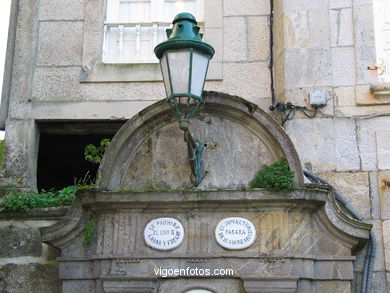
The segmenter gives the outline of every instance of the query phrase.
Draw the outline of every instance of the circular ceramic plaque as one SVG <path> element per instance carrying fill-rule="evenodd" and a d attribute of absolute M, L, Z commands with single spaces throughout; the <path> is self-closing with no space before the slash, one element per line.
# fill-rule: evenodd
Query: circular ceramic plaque
<path fill-rule="evenodd" d="M 254 226 L 252 222 L 244 218 L 236 217 L 231 217 L 223 219 L 219 222 L 215 230 L 215 235 L 217 243 L 224 248 L 231 250 L 238 250 L 245 249 L 251 246 L 256 240 L 256 231 Z"/>
<path fill-rule="evenodd" d="M 147 245 L 152 248 L 157 250 L 161 250 L 165 251 L 174 249 L 180 246 L 184 239 L 184 230 L 183 226 L 177 219 L 171 218 L 158 218 L 150 221 L 146 226 L 144 230 L 144 238 Z"/>

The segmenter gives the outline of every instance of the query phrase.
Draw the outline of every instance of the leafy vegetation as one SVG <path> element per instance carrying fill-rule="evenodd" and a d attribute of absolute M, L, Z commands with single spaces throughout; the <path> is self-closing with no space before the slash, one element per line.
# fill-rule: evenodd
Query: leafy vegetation
<path fill-rule="evenodd" d="M 105 138 L 100 141 L 100 145 L 96 146 L 92 144 L 87 145 L 84 152 L 84 156 L 86 160 L 92 163 L 98 164 L 101 162 L 103 154 L 109 145 L 111 141 L 110 139 L 106 138 Z"/>
<path fill-rule="evenodd" d="M 22 211 L 27 211 L 34 208 L 44 208 L 62 206 L 67 206 L 71 205 L 73 199 L 78 188 L 79 187 L 74 186 L 70 186 L 62 189 L 58 191 L 44 191 L 40 193 L 25 193 L 15 192 L 5 197 L 3 201 L 0 204 L 0 208 L 5 211 L 15 212 Z"/>
<path fill-rule="evenodd" d="M 85 245 L 89 245 L 92 243 L 93 237 L 96 233 L 93 229 L 94 227 L 94 223 L 92 219 L 89 219 L 86 224 L 83 236 L 83 244 Z"/>
<path fill-rule="evenodd" d="M 289 192 L 295 189 L 294 177 L 294 173 L 290 169 L 288 164 L 285 158 L 283 158 L 270 165 L 264 165 L 261 170 L 259 170 L 249 184 L 250 188 L 264 188 L 270 191 L 278 191 Z"/>

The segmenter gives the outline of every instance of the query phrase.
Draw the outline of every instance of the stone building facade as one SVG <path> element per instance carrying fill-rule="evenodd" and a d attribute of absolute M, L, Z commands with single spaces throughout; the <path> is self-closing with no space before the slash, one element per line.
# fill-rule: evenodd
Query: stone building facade
<path fill-rule="evenodd" d="M 373 280 L 374 292 L 390 292 L 390 154 L 389 125 L 390 102 L 386 84 L 378 83 L 378 71 L 367 69 L 376 65 L 373 0 L 205 0 L 204 5 L 204 39 L 214 47 L 216 52 L 211 65 L 205 90 L 238 96 L 254 104 L 271 115 L 280 124 L 287 112 L 270 111 L 269 107 L 277 102 L 291 103 L 311 109 L 308 95 L 318 89 L 327 96 L 327 104 L 313 119 L 296 110 L 295 118 L 285 122 L 284 128 L 294 144 L 300 159 L 302 169 L 313 173 L 331 183 L 342 193 L 373 228 L 377 241 Z M 158 64 L 106 64 L 102 62 L 102 53 L 106 0 L 13 0 L 0 117 L 1 126 L 5 128 L 5 157 L 1 180 L 2 185 L 36 190 L 41 172 L 39 163 L 40 149 L 50 148 L 43 143 L 51 135 L 113 135 L 123 123 L 147 107 L 165 97 Z M 18 225 L 35 228 L 52 224 L 39 220 Z M 3 256 L 1 263 L 3 265 L 18 264 L 17 260 Z M 347 286 L 346 291 L 334 291 L 331 286 L 314 292 L 350 292 L 351 286 Z M 40 256 L 30 259 L 32 265 L 45 263 Z M 2 221 L 2 227 L 13 225 L 15 220 Z M 355 265 L 355 278 L 359 278 L 361 266 Z M 362 262 L 362 251 L 356 261 Z"/>

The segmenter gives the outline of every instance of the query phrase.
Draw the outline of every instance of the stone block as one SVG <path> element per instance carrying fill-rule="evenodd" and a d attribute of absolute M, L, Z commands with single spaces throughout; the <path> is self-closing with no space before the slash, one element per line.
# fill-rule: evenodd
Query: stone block
<path fill-rule="evenodd" d="M 4 120 L 10 117 L 11 112 L 16 108 L 20 107 L 21 104 L 25 103 L 30 95 L 31 87 L 31 77 L 34 69 L 33 65 L 37 51 L 37 43 L 38 17 L 37 13 L 39 5 L 39 0 L 21 0 L 14 4 L 10 5 L 14 8 L 13 15 L 17 15 L 16 31 L 15 38 L 15 49 L 14 54 L 7 54 L 6 58 L 10 60 L 11 65 L 9 71 L 4 73 L 6 78 L 11 78 L 10 91 L 11 99 L 7 94 L 3 95 L 9 100 L 9 104 L 7 107 L 7 102 L 3 103 L 1 108 L 8 107 L 9 112 L 8 117 L 4 117 Z M 10 48 L 12 48 L 12 37 L 9 39 L 10 43 Z M 9 28 L 13 27 L 12 20 Z M 7 87 L 6 82 L 3 86 Z M 4 31 L 4 37 L 7 32 Z"/>
<path fill-rule="evenodd" d="M 361 6 L 372 5 L 372 0 L 353 0 L 353 6 L 356 7 Z"/>
<path fill-rule="evenodd" d="M 41 257 L 42 251 L 42 246 L 40 234 L 38 230 L 33 228 L 27 227 L 16 227 L 11 225 L 0 227 L 0 257 L 8 258 L 10 257 L 33 256 Z"/>
<path fill-rule="evenodd" d="M 373 19 L 374 19 L 372 3 L 369 3 L 372 5 L 358 6 L 354 5 L 354 9 L 353 13 L 355 30 L 355 42 L 356 46 L 375 46 L 375 37 L 374 24 Z M 367 1 L 371 2 L 370 0 Z M 367 0 L 362 0 L 365 1 Z"/>
<path fill-rule="evenodd" d="M 58 279 L 58 268 L 57 264 L 45 264 L 47 265 L 32 264 L 24 265 L 8 264 L 0 267 L 0 284 L 1 292 L 13 293 L 30 292 L 40 292 L 61 293 L 61 283 Z"/>
<path fill-rule="evenodd" d="M 326 119 L 321 118 L 317 119 L 296 119 L 289 121 L 286 125 L 286 130 L 293 142 L 300 156 L 300 159 L 304 169 L 315 172 L 334 170 L 336 168 L 335 155 L 334 123 L 333 119 Z"/>
<path fill-rule="evenodd" d="M 255 62 L 251 63 L 238 63 L 224 64 L 224 77 L 223 81 L 211 89 L 223 92 L 227 92 L 233 95 L 237 95 L 246 99 L 254 99 L 271 96 L 270 89 L 270 74 L 267 62 Z"/>
<path fill-rule="evenodd" d="M 54 22 L 42 22 L 40 25 L 38 45 L 37 66 L 64 66 L 81 65 L 81 61 L 83 41 L 83 22 L 73 22 L 58 21 Z"/>
<path fill-rule="evenodd" d="M 367 70 L 368 66 L 374 66 L 376 63 L 376 50 L 374 46 L 360 46 L 355 48 L 356 60 L 356 83 L 361 85 L 364 84 L 377 84 L 378 78 L 378 72 L 374 70 Z"/>
<path fill-rule="evenodd" d="M 331 280 L 327 281 L 315 281 L 314 284 L 314 291 L 311 292 L 320 293 L 336 293 L 334 292 L 341 293 L 347 293 L 351 292 L 351 285 L 350 281 L 338 281 Z"/>
<path fill-rule="evenodd" d="M 344 9 L 331 10 L 329 11 L 330 25 L 330 29 L 331 47 L 351 46 L 355 45 L 354 44 L 353 19 L 352 14 L 352 8 L 348 8 Z"/>
<path fill-rule="evenodd" d="M 320 8 L 322 9 L 314 9 L 309 11 L 309 47 L 314 48 L 329 48 L 330 32 L 329 13 L 328 10 Z"/>
<path fill-rule="evenodd" d="M 332 76 L 332 86 L 344 86 L 355 85 L 356 81 L 355 60 L 355 53 L 353 47 L 345 47 L 341 48 L 331 48 Z"/>
<path fill-rule="evenodd" d="M 338 192 L 346 198 L 361 215 L 367 219 L 371 219 L 370 205 L 369 186 L 369 182 L 368 173 L 364 172 L 347 173 L 343 173 L 322 173 L 320 177 L 334 186 Z"/>
<path fill-rule="evenodd" d="M 7 118 L 4 152 L 4 159 L 3 164 L 2 177 L 9 179 L 9 184 L 12 185 L 21 187 L 36 188 L 36 172 L 38 148 L 38 138 L 37 127 L 33 120 L 29 119 L 23 119 L 25 120 Z"/>
<path fill-rule="evenodd" d="M 270 13 L 269 1 L 257 0 L 244 0 L 240 1 L 234 0 L 225 0 L 223 1 L 224 15 L 226 16 L 249 15 L 269 15 Z"/>
<path fill-rule="evenodd" d="M 207 28 L 206 32 L 204 35 L 203 40 L 208 43 L 214 48 L 215 52 L 215 53 L 212 59 L 211 58 L 211 63 L 216 62 L 222 62 L 223 60 L 223 33 L 221 28 Z"/>
<path fill-rule="evenodd" d="M 84 0 L 43 0 L 40 2 L 39 17 L 40 20 L 84 20 Z"/>
<path fill-rule="evenodd" d="M 247 17 L 248 25 L 248 59 L 252 61 L 267 61 L 270 57 L 270 52 L 269 35 L 270 35 L 269 28 L 269 21 L 268 17 Z"/>
<path fill-rule="evenodd" d="M 155 101 L 83 101 L 85 102 L 77 101 L 70 101 L 66 102 L 39 102 L 35 103 L 31 110 L 31 115 L 33 119 L 62 119 L 66 120 L 79 119 L 83 120 L 86 119 L 101 119 L 118 120 L 129 119 L 142 110 L 151 105 Z"/>
<path fill-rule="evenodd" d="M 341 171 L 360 170 L 360 162 L 359 151 L 357 143 L 357 138 L 355 121 L 351 120 L 342 119 L 338 119 L 334 121 L 335 125 L 334 127 L 335 131 L 335 139 L 336 161 L 336 170 Z"/>
<path fill-rule="evenodd" d="M 62 293 L 82 293 L 80 292 L 87 293 L 91 293 L 96 292 L 95 287 L 95 281 L 91 280 L 64 280 L 62 286 Z"/>
<path fill-rule="evenodd" d="M 359 105 L 363 106 L 376 105 L 383 105 L 388 104 L 390 103 L 389 99 L 385 96 L 383 97 L 379 97 L 375 96 L 375 92 L 371 91 L 369 83 L 365 85 L 360 85 L 356 86 L 356 104 Z M 380 111 L 382 112 L 386 112 L 386 109 L 382 106 Z M 374 113 L 378 113 L 377 109 Z M 367 114 L 371 114 L 373 113 L 369 113 Z"/>
<path fill-rule="evenodd" d="M 383 215 L 382 214 L 381 216 L 383 207 L 387 207 L 387 205 L 381 205 L 382 200 L 380 195 L 379 188 L 378 176 L 378 172 L 370 172 L 369 175 L 370 187 L 371 207 L 372 219 L 375 220 L 381 219 Z M 388 215 L 388 219 L 390 219 L 390 211 L 386 212 Z"/>
<path fill-rule="evenodd" d="M 211 1 L 205 1 L 205 12 L 204 10 L 205 16 L 205 25 L 206 29 L 209 28 L 222 28 L 223 24 L 223 1 L 221 0 L 215 0 Z"/>
<path fill-rule="evenodd" d="M 351 86 L 349 87 L 338 87 L 334 88 L 334 93 L 336 97 L 336 102 L 338 106 L 354 106 L 356 105 L 355 98 L 355 87 Z"/>
<path fill-rule="evenodd" d="M 282 26 L 283 34 L 282 38 L 284 42 L 283 47 L 289 49 L 294 49 L 305 48 L 309 46 L 310 33 L 309 26 L 310 28 L 309 17 L 309 11 L 304 10 L 302 11 L 298 11 L 286 12 L 283 16 L 283 21 Z"/>
<path fill-rule="evenodd" d="M 375 236 L 376 244 L 376 255 L 375 257 L 373 271 L 375 272 L 384 271 L 385 269 L 385 254 L 384 245 L 383 241 L 384 233 L 381 220 L 377 220 L 373 221 L 369 221 L 373 226 L 373 231 Z"/>
<path fill-rule="evenodd" d="M 358 139 L 361 161 L 362 159 L 362 170 L 367 171 L 375 171 L 377 168 L 376 163 L 377 165 L 376 148 L 376 137 L 375 132 L 383 128 L 387 124 L 383 123 L 388 119 L 379 118 L 373 120 L 357 121 Z"/>
<path fill-rule="evenodd" d="M 231 17 L 224 19 L 223 40 L 224 47 L 223 54 L 225 62 L 240 61 L 246 61 L 248 47 L 247 42 L 247 30 L 246 19 L 243 17 Z"/>
<path fill-rule="evenodd" d="M 308 10 L 319 9 L 323 9 L 327 10 L 328 8 L 328 1 L 322 1 L 302 0 L 281 0 L 283 4 L 282 5 L 285 11 L 299 11 Z"/>
<path fill-rule="evenodd" d="M 390 186 L 387 185 L 390 181 L 390 171 L 379 171 L 377 176 L 376 178 L 377 192 L 379 192 L 381 217 L 386 220 L 390 220 Z"/>
<path fill-rule="evenodd" d="M 336 9 L 341 8 L 352 7 L 352 0 L 329 0 L 329 9 Z"/>
<path fill-rule="evenodd" d="M 99 64 L 101 63 L 102 55 L 102 48 L 97 44 L 102 44 L 103 40 L 103 34 L 99 31 L 89 31 L 85 30 L 82 57 L 82 62 L 83 68 L 87 71 L 88 71 L 92 70 L 95 64 Z"/>
<path fill-rule="evenodd" d="M 372 282 L 372 286 L 371 291 L 374 292 L 390 292 L 385 290 L 387 289 L 385 288 L 389 288 L 387 282 L 383 280 L 388 280 L 390 279 L 386 279 L 386 273 L 384 272 L 374 272 L 373 275 Z"/>
<path fill-rule="evenodd" d="M 285 58 L 284 71 L 286 83 L 286 87 L 304 87 L 323 86 L 327 86 L 331 84 L 332 77 L 331 72 L 331 60 L 330 51 L 327 49 L 286 49 L 284 57 Z"/>
<path fill-rule="evenodd" d="M 314 110 L 310 103 L 309 94 L 314 90 L 318 90 L 318 87 L 302 87 L 298 88 L 289 88 L 285 90 L 283 96 L 277 96 L 285 102 L 289 101 L 296 105 L 305 106 L 308 108 L 306 109 Z M 325 93 L 328 99 L 327 106 L 321 110 L 323 113 L 332 114 L 334 113 L 334 102 L 333 104 L 334 96 L 333 89 L 330 87 L 321 87 L 321 90 L 325 91 Z M 297 111 L 295 117 L 298 118 L 309 118 L 301 112 L 302 111 Z M 311 114 L 313 113 L 308 113 Z"/>
<path fill-rule="evenodd" d="M 387 131 L 383 130 L 385 131 L 380 131 L 376 132 L 377 152 L 377 163 L 378 169 L 383 170 L 390 170 L 390 138 L 389 140 L 390 135 L 390 131 Z"/>
<path fill-rule="evenodd" d="M 389 271 L 390 269 L 390 220 L 387 220 L 383 221 L 383 241 L 384 249 L 385 261 L 385 265 L 386 271 Z"/>
<path fill-rule="evenodd" d="M 65 101 L 76 100 L 80 99 L 80 85 L 79 80 L 81 69 L 82 68 L 75 67 L 71 68 L 36 68 L 33 78 L 32 92 L 32 96 L 35 100 L 44 101 Z"/>

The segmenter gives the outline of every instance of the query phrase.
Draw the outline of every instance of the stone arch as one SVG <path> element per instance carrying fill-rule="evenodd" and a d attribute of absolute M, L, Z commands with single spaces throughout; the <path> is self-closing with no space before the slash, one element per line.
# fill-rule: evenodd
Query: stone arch
<path fill-rule="evenodd" d="M 283 129 L 267 114 L 255 105 L 239 97 L 215 92 L 205 92 L 206 105 L 202 107 L 200 114 L 192 119 L 190 129 L 194 136 L 207 143 L 207 147 L 204 154 L 204 163 L 207 174 L 198 188 L 238 188 L 245 187 L 261 165 L 271 163 L 282 157 L 286 158 L 295 175 L 295 180 L 298 186 L 303 184 L 303 174 L 298 156 L 290 139 Z M 98 190 L 118 190 L 158 188 L 162 189 L 178 189 L 191 187 L 190 174 L 190 168 L 187 158 L 186 147 L 176 121 L 171 115 L 169 106 L 163 101 L 159 101 L 139 113 L 126 123 L 115 136 L 105 154 L 98 172 Z"/>

